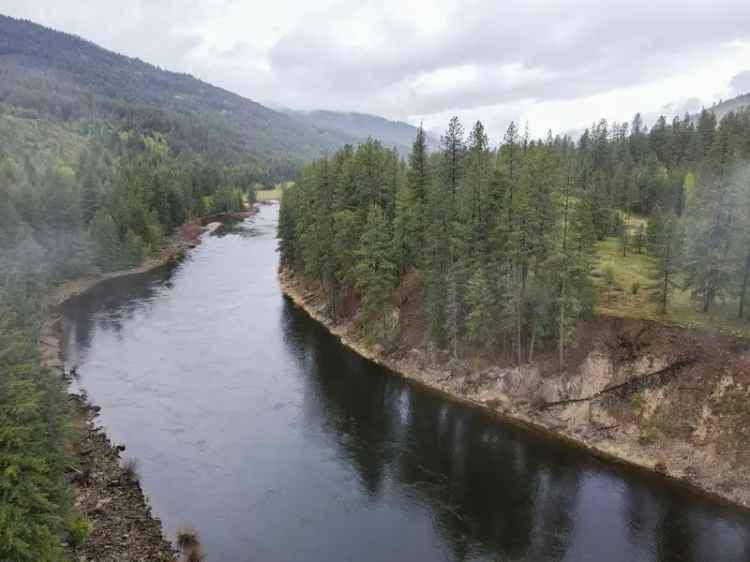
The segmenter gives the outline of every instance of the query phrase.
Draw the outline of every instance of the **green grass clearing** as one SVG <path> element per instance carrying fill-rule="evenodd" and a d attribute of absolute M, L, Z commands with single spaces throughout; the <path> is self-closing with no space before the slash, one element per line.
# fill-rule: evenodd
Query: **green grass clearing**
<path fill-rule="evenodd" d="M 750 337 L 750 322 L 737 319 L 737 300 L 728 298 L 725 302 L 718 302 L 710 314 L 704 314 L 700 309 L 700 304 L 691 299 L 689 291 L 677 289 L 673 292 L 666 316 L 659 314 L 657 304 L 652 301 L 652 289 L 656 281 L 652 278 L 655 268 L 655 260 L 643 249 L 642 253 L 637 253 L 634 248 L 628 249 L 627 256 L 623 257 L 619 239 L 615 237 L 610 237 L 595 244 L 596 255 L 592 274 L 594 285 L 598 294 L 596 314 L 639 319 L 648 319 L 684 327 L 713 328 L 739 336 Z M 614 274 L 614 285 L 610 292 L 607 287 L 606 272 L 610 267 Z M 628 222 L 632 229 L 646 219 L 631 216 Z M 632 290 L 634 284 L 640 285 L 635 295 Z"/>
<path fill-rule="evenodd" d="M 260 202 L 267 201 L 275 200 L 280 201 L 282 197 L 285 190 L 292 186 L 294 182 L 288 181 L 290 182 L 286 182 L 278 184 L 272 189 L 264 190 L 258 190 L 255 192 L 256 196 L 256 201 Z"/>

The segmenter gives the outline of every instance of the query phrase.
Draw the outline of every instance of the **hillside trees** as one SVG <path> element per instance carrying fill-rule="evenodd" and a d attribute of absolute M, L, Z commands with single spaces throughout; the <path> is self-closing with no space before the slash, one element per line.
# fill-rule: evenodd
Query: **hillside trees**
<path fill-rule="evenodd" d="M 7 115 L 0 115 L 0 128 L 27 127 L 22 134 L 0 136 L 0 493 L 0 560 L 44 562 L 62 560 L 61 544 L 70 530 L 72 515 L 63 472 L 71 462 L 66 453 L 70 446 L 68 402 L 58 373 L 42 368 L 37 348 L 45 290 L 55 283 L 96 270 L 108 271 L 137 265 L 150 252 L 157 249 L 163 237 L 187 219 L 212 212 L 240 210 L 245 204 L 228 166 L 208 161 L 200 155 L 175 155 L 163 137 L 132 131 L 118 131 L 105 127 L 85 136 L 47 122 L 19 122 Z"/>
<path fill-rule="evenodd" d="M 673 291 L 688 288 L 706 311 L 729 297 L 738 301 L 737 315 L 746 315 L 750 277 L 747 160 L 750 156 L 748 113 L 730 114 L 718 124 L 708 111 L 696 119 L 659 120 L 650 131 L 638 115 L 631 125 L 598 121 L 576 141 L 550 134 L 543 141 L 520 136 L 513 123 L 494 150 L 480 121 L 466 135 L 458 118 L 451 119 L 437 151 L 427 156 L 420 131 L 407 162 L 399 163 L 392 153 L 373 141 L 331 155 L 330 180 L 322 180 L 325 158 L 307 167 L 283 202 L 280 227 L 282 262 L 290 271 L 324 282 L 317 264 L 321 255 L 332 252 L 333 274 L 340 292 L 361 299 L 360 318 L 375 338 L 386 342 L 391 335 L 384 319 L 392 304 L 386 296 L 407 278 L 419 280 L 426 343 L 442 357 L 459 357 L 472 350 L 505 354 L 519 364 L 532 361 L 538 351 L 554 349 L 561 366 L 578 321 L 593 311 L 595 296 L 592 277 L 596 242 L 620 234 L 623 260 L 647 250 L 653 263 L 651 294 L 658 312 L 667 313 Z M 323 225 L 331 231 L 321 238 Z M 330 309 L 337 308 L 328 295 Z"/>
<path fill-rule="evenodd" d="M 652 276 L 654 283 L 652 290 L 652 298 L 658 305 L 659 313 L 663 315 L 667 313 L 671 295 L 677 285 L 677 278 L 681 270 L 682 264 L 684 239 L 682 222 L 670 211 L 663 215 L 659 209 L 650 220 L 648 237 L 651 254 L 656 258 L 656 266 Z"/>

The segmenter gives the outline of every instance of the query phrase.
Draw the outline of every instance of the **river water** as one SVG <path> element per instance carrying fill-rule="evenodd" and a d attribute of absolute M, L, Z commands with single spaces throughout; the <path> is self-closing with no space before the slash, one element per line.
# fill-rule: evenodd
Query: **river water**
<path fill-rule="evenodd" d="M 137 459 L 144 489 L 170 536 L 180 525 L 199 528 L 209 562 L 506 560 L 629 561 L 750 561 L 750 515 L 714 502 L 660 478 L 600 461 L 579 449 L 503 423 L 474 408 L 452 402 L 416 386 L 356 356 L 282 296 L 276 278 L 278 259 L 275 236 L 278 206 L 263 206 L 255 218 L 221 227 L 179 264 L 142 275 L 113 280 L 68 304 L 65 311 L 66 364 L 78 366 L 82 385 L 102 410 L 100 420 L 114 442 L 127 444 L 126 456 Z"/>

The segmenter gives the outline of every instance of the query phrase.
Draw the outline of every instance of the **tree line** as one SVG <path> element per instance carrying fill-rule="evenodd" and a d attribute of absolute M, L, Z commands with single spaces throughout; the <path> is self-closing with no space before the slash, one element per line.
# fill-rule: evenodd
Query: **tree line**
<path fill-rule="evenodd" d="M 386 343 L 394 336 L 394 291 L 407 283 L 416 284 L 429 345 L 448 359 L 473 351 L 503 353 L 520 364 L 532 361 L 539 350 L 555 351 L 561 365 L 579 320 L 593 313 L 597 295 L 591 279 L 597 241 L 617 235 L 625 256 L 632 247 L 650 252 L 654 260 L 653 285 L 648 288 L 662 313 L 667 312 L 674 288 L 688 289 L 706 313 L 720 301 L 735 300 L 739 317 L 746 316 L 750 270 L 750 111 L 728 113 L 719 123 L 709 110 L 698 115 L 675 118 L 670 124 L 663 116 L 649 129 L 638 114 L 631 123 L 596 122 L 577 139 L 549 134 L 543 139 L 533 139 L 511 122 L 499 147 L 492 147 L 481 121 L 467 133 L 457 118 L 451 119 L 437 152 L 428 153 L 423 129 L 416 137 L 407 162 L 372 138 L 356 148 L 349 146 L 306 167 L 283 199 L 279 227 L 282 268 L 319 284 L 332 317 L 347 313 L 348 303 L 357 302 L 357 320 L 365 336 Z M 633 231 L 626 217 L 641 215 L 648 224 Z"/>

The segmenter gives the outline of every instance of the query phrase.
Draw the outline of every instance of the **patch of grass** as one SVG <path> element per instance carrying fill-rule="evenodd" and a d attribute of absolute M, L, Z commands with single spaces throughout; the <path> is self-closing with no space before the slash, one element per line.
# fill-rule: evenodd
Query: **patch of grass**
<path fill-rule="evenodd" d="M 290 187 L 294 182 L 285 182 L 276 185 L 273 189 L 267 190 L 259 190 L 255 192 L 256 196 L 256 201 L 260 202 L 267 201 L 277 200 L 278 202 L 282 198 L 284 190 Z"/>
<path fill-rule="evenodd" d="M 596 314 L 637 319 L 648 319 L 688 328 L 714 328 L 730 334 L 750 338 L 750 322 L 737 319 L 737 301 L 731 298 L 723 302 L 717 302 L 712 311 L 705 315 L 700 309 L 700 304 L 695 302 L 688 291 L 675 289 L 671 297 L 667 315 L 660 315 L 657 304 L 651 300 L 652 289 L 656 281 L 652 278 L 656 265 L 654 258 L 649 255 L 645 249 L 639 255 L 633 246 L 624 257 L 618 237 L 610 237 L 595 244 L 596 255 L 592 274 L 594 286 L 598 293 Z M 627 221 L 632 231 L 646 220 L 640 217 L 629 217 Z M 608 269 L 614 274 L 614 281 L 612 287 L 608 287 L 607 278 Z"/>
<path fill-rule="evenodd" d="M 611 237 L 597 243 L 595 247 L 596 255 L 593 273 L 594 285 L 601 295 L 598 301 L 597 312 L 616 316 L 625 315 L 630 311 L 639 309 L 646 305 L 653 308 L 653 303 L 648 302 L 648 291 L 642 289 L 654 284 L 650 277 L 655 265 L 653 258 L 644 252 L 640 254 L 633 251 L 628 251 L 627 256 L 623 256 L 618 238 Z M 614 279 L 610 298 L 608 298 L 607 271 L 613 272 Z M 639 286 L 639 290 L 635 292 L 631 289 L 635 286 Z"/>

